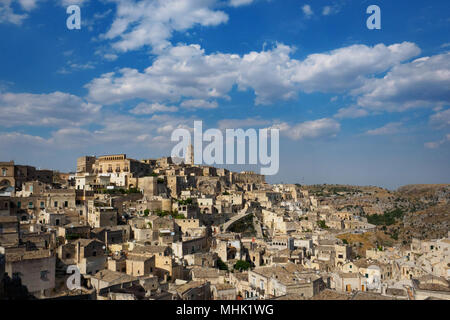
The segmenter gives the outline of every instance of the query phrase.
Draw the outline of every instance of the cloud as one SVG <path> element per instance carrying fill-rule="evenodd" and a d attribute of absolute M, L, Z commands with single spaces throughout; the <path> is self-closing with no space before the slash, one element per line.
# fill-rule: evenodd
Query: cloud
<path fill-rule="evenodd" d="M 376 129 L 370 130 L 367 131 L 366 134 L 372 136 L 385 135 L 389 135 L 397 133 L 400 131 L 402 124 L 401 122 L 391 122 L 393 123 L 389 123 L 382 127 Z"/>
<path fill-rule="evenodd" d="M 245 5 L 249 5 L 249 4 L 253 3 L 254 0 L 229 0 L 229 5 L 233 7 L 237 7 Z"/>
<path fill-rule="evenodd" d="M 307 18 L 311 17 L 314 13 L 310 5 L 308 4 L 306 4 L 302 6 L 302 10 L 304 14 Z"/>
<path fill-rule="evenodd" d="M 431 116 L 430 117 L 430 124 L 434 127 L 438 128 L 439 129 L 447 127 L 450 127 L 450 109 L 446 109 L 448 110 L 441 111 L 436 113 Z"/>
<path fill-rule="evenodd" d="M 375 78 L 367 80 L 365 84 L 360 88 L 354 91 L 353 94 L 358 96 L 357 103 L 360 107 L 370 110 L 377 111 L 400 112 L 413 108 L 424 107 L 436 107 L 450 104 L 450 69 L 450 52 L 429 57 L 424 57 L 411 62 L 394 66 L 383 78 Z"/>
<path fill-rule="evenodd" d="M 169 40 L 174 32 L 178 32 L 185 31 L 197 25 L 206 26 L 215 26 L 228 22 L 228 16 L 225 12 L 213 9 L 219 2 L 215 0 L 143 0 L 137 2 L 133 0 L 112 0 L 117 4 L 116 16 L 110 28 L 101 38 L 113 41 L 112 47 L 121 52 L 139 49 L 146 46 L 151 46 L 154 52 L 160 52 L 170 46 Z"/>
<path fill-rule="evenodd" d="M 193 119 L 189 118 L 181 118 L 164 115 L 155 115 L 150 118 L 138 118 L 127 115 L 114 114 L 110 115 L 106 115 L 97 122 L 95 129 L 82 128 L 77 126 L 70 126 L 62 128 L 52 132 L 50 137 L 42 140 L 47 148 L 55 150 L 62 150 L 74 147 L 93 150 L 99 152 L 122 148 L 154 148 L 168 148 L 173 145 L 170 138 L 172 131 L 181 127 L 186 128 L 193 124 Z"/>
<path fill-rule="evenodd" d="M 11 0 L 0 0 L 0 24 L 3 23 L 8 23 L 17 25 L 21 25 L 23 22 L 28 16 L 26 13 L 19 14 L 15 12 L 12 6 L 13 1 Z"/>
<path fill-rule="evenodd" d="M 165 54 L 157 57 L 153 64 L 142 72 L 135 69 L 125 68 L 116 73 L 107 73 L 95 79 L 85 86 L 89 91 L 89 97 L 96 101 L 102 101 L 108 104 L 137 98 L 146 99 L 152 102 L 171 101 L 178 101 L 183 97 L 198 99 L 207 99 L 227 96 L 238 76 L 237 72 L 240 59 L 238 55 L 219 54 L 206 55 L 199 45 L 179 46 L 173 47 Z"/>
<path fill-rule="evenodd" d="M 364 45 L 354 45 L 334 50 L 328 53 L 314 54 L 309 55 L 304 61 L 295 66 L 295 72 L 291 80 L 300 83 L 304 91 L 309 92 L 319 91 L 322 92 L 343 92 L 350 89 L 359 87 L 367 81 L 367 76 L 383 72 L 398 64 L 419 54 L 420 50 L 414 43 L 405 42 L 388 46 L 382 44 L 378 44 L 372 47 Z"/>
<path fill-rule="evenodd" d="M 277 44 L 272 49 L 259 52 L 253 51 L 243 55 L 218 53 L 208 54 L 198 45 L 179 45 L 168 49 L 154 60 L 153 64 L 141 72 L 136 69 L 125 68 L 115 72 L 104 74 L 86 85 L 91 99 L 104 104 L 110 104 L 136 98 L 146 99 L 151 102 L 178 101 L 183 98 L 192 99 L 207 99 L 228 98 L 228 94 L 236 84 L 240 90 L 253 90 L 256 96 L 255 104 L 268 105 L 280 100 L 289 100 L 297 97 L 298 92 L 343 92 L 362 86 L 372 74 L 385 71 L 397 64 L 418 54 L 421 50 L 414 44 L 406 42 L 387 46 L 381 44 L 371 47 L 363 45 L 355 45 L 338 49 L 327 53 L 309 55 L 302 61 L 290 58 L 295 48 L 282 44 Z"/>
<path fill-rule="evenodd" d="M 85 101 L 81 98 L 70 94 L 59 92 L 55 92 L 48 94 L 12 93 L 0 93 L 0 109 L 2 113 L 2 117 L 0 117 L 0 124 L 7 127 L 18 125 L 39 126 L 55 126 L 74 125 L 91 121 L 99 114 L 101 106 L 97 104 L 93 104 Z"/>
<path fill-rule="evenodd" d="M 0 23 L 9 23 L 17 25 L 21 25 L 25 19 L 29 17 L 28 13 L 37 8 L 39 2 L 44 2 L 44 0 L 0 0 Z M 67 7 L 73 4 L 82 6 L 81 5 L 88 2 L 90 0 L 57 0 L 58 4 L 64 7 Z M 17 4 L 25 13 L 16 13 L 13 7 Z"/>
<path fill-rule="evenodd" d="M 336 114 L 335 113 L 334 117 L 339 119 L 348 118 L 358 118 L 367 116 L 369 113 L 368 111 L 360 107 L 356 106 L 351 106 L 344 108 L 340 108 Z"/>
<path fill-rule="evenodd" d="M 201 99 L 194 99 L 192 100 L 186 100 L 181 103 L 181 107 L 191 109 L 214 109 L 218 107 L 218 103 L 215 101 L 208 101 Z"/>
<path fill-rule="evenodd" d="M 47 140 L 43 138 L 38 136 L 34 136 L 17 132 L 0 132 L 0 146 L 10 145 L 12 148 L 16 148 L 21 145 L 24 144 L 32 144 L 38 147 L 47 144 Z"/>
<path fill-rule="evenodd" d="M 61 68 L 57 71 L 57 73 L 62 74 L 69 74 L 75 71 L 89 70 L 95 68 L 94 64 L 91 62 L 81 63 L 76 63 L 69 60 L 66 66 Z"/>
<path fill-rule="evenodd" d="M 331 6 L 330 5 L 326 6 L 325 5 L 322 9 L 322 15 L 326 16 L 333 15 L 339 13 L 341 8 L 340 7 L 340 6 L 336 4 Z"/>
<path fill-rule="evenodd" d="M 307 138 L 334 137 L 339 133 L 341 128 L 340 123 L 333 119 L 327 118 L 323 118 L 316 120 L 308 121 L 297 124 L 291 125 L 284 122 L 272 125 L 271 128 L 278 128 L 283 134 L 291 139 L 295 140 L 299 140 Z"/>
<path fill-rule="evenodd" d="M 439 141 L 433 142 L 428 142 L 424 144 L 425 148 L 432 149 L 436 149 L 440 147 L 442 145 L 450 141 L 450 134 L 447 134 L 447 135 L 443 137 L 444 138 Z"/>
<path fill-rule="evenodd" d="M 292 81 L 292 76 L 299 62 L 290 58 L 290 54 L 294 51 L 291 47 L 282 44 L 278 44 L 271 50 L 259 52 L 251 52 L 243 56 L 239 64 L 237 84 L 242 91 L 249 88 L 254 89 L 256 97 L 255 104 L 270 104 L 278 100 L 287 100 L 296 97 L 299 90 L 298 85 Z"/>
<path fill-rule="evenodd" d="M 18 0 L 19 3 L 22 8 L 26 11 L 30 11 L 36 8 L 38 0 Z"/>
<path fill-rule="evenodd" d="M 218 123 L 219 129 L 223 130 L 228 129 L 246 128 L 253 127 L 257 127 L 266 126 L 270 124 L 269 120 L 258 119 L 252 118 L 248 118 L 246 119 L 224 119 L 219 121 Z"/>
<path fill-rule="evenodd" d="M 114 61 L 119 57 L 115 54 L 107 53 L 103 55 L 104 58 L 109 61 Z"/>
<path fill-rule="evenodd" d="M 156 113 L 161 112 L 174 112 L 178 111 L 178 108 L 174 106 L 167 106 L 157 103 L 152 104 L 140 103 L 135 108 L 130 111 L 133 114 L 140 115 L 144 115 Z"/>

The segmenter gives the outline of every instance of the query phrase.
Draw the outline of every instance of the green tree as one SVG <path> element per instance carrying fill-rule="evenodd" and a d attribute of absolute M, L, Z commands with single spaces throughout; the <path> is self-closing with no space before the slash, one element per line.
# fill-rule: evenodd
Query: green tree
<path fill-rule="evenodd" d="M 326 225 L 325 220 L 319 220 L 317 223 L 320 228 L 323 229 L 327 229 L 330 228 Z"/>
<path fill-rule="evenodd" d="M 241 271 L 245 271 L 251 268 L 251 263 L 246 261 L 240 260 L 238 260 L 234 266 L 234 269 Z"/>
<path fill-rule="evenodd" d="M 217 264 L 218 269 L 228 271 L 228 266 L 219 258 L 218 257 Z"/>

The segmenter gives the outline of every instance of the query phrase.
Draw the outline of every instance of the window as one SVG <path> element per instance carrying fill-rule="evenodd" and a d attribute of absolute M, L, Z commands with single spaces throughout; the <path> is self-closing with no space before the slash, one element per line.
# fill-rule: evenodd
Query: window
<path fill-rule="evenodd" d="M 7 175 L 7 171 L 4 167 L 2 170 L 2 176 L 6 177 L 5 176 Z"/>
<path fill-rule="evenodd" d="M 68 201 L 65 201 L 64 203 L 64 207 L 66 207 L 67 209 L 68 205 Z"/>
<path fill-rule="evenodd" d="M 54 207 L 58 207 L 58 202 L 56 200 L 54 203 Z"/>
<path fill-rule="evenodd" d="M 33 202 L 29 202 L 28 207 L 30 209 L 34 208 L 33 207 Z"/>
<path fill-rule="evenodd" d="M 264 290 L 264 281 L 260 280 L 260 286 L 261 290 Z"/>
<path fill-rule="evenodd" d="M 40 272 L 40 276 L 41 280 L 45 281 L 49 281 L 48 276 L 49 271 L 48 270 L 44 270 Z"/>
<path fill-rule="evenodd" d="M 40 207 L 42 210 L 45 206 L 45 204 L 42 200 L 40 203 Z"/>
<path fill-rule="evenodd" d="M 17 206 L 20 210 L 21 206 L 21 201 L 18 201 L 17 204 Z"/>

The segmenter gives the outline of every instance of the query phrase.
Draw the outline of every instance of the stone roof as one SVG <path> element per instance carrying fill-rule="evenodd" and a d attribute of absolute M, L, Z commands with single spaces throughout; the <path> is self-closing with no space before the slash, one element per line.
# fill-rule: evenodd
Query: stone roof
<path fill-rule="evenodd" d="M 149 254 L 162 253 L 166 251 L 168 249 L 170 249 L 170 247 L 166 246 L 159 246 L 151 245 L 148 245 L 144 246 L 137 246 L 133 249 L 131 253 L 138 254 Z"/>
<path fill-rule="evenodd" d="M 352 300 L 397 300 L 397 299 L 390 297 L 382 296 L 381 294 L 369 292 L 364 292 L 358 291 L 352 298 Z"/>
<path fill-rule="evenodd" d="M 362 258 L 354 261 L 353 262 L 357 267 L 361 268 L 365 268 L 369 267 L 372 263 L 371 263 L 366 259 Z"/>
<path fill-rule="evenodd" d="M 291 263 L 284 266 L 277 265 L 273 266 L 255 268 L 253 271 L 254 272 L 267 278 L 271 278 L 275 279 L 284 285 L 288 285 L 303 284 L 310 283 L 320 278 L 321 277 L 314 273 L 308 272 L 302 272 L 302 267 Z"/>
<path fill-rule="evenodd" d="M 218 270 L 220 269 L 210 268 L 199 267 L 195 267 L 191 269 L 192 277 L 195 278 L 217 278 L 225 275 L 225 272 Z"/>
<path fill-rule="evenodd" d="M 27 251 L 17 252 L 7 253 L 6 256 L 6 261 L 9 262 L 16 262 L 20 261 L 27 260 L 39 259 L 48 258 L 52 256 L 50 251 L 48 250 L 34 250 L 32 251 Z"/>
<path fill-rule="evenodd" d="M 235 272 L 234 271 L 233 276 L 240 281 L 248 281 L 248 273 L 246 272 Z"/>
<path fill-rule="evenodd" d="M 152 257 L 144 256 L 131 253 L 129 255 L 128 253 L 127 259 L 133 261 L 147 261 L 151 259 L 152 259 Z"/>
<path fill-rule="evenodd" d="M 97 242 L 102 244 L 104 243 L 96 239 L 79 239 L 72 242 L 73 244 L 77 244 L 79 243 L 81 247 L 85 247 L 89 245 L 93 242 Z"/>
<path fill-rule="evenodd" d="M 203 284 L 203 282 L 201 281 L 191 281 L 187 283 L 179 286 L 175 289 L 179 294 L 183 294 L 189 290 L 197 287 L 201 287 Z"/>
<path fill-rule="evenodd" d="M 312 297 L 311 300 L 350 300 L 351 298 L 352 297 L 348 294 L 338 292 L 334 290 L 329 289 L 325 289 L 318 294 Z"/>
<path fill-rule="evenodd" d="M 305 300 L 305 297 L 298 294 L 291 293 L 293 294 L 288 294 L 283 296 L 274 298 L 273 300 L 283 300 L 294 301 Z"/>
<path fill-rule="evenodd" d="M 227 290 L 234 289 L 236 288 L 232 285 L 227 283 L 222 283 L 224 284 L 217 284 L 211 285 L 216 288 L 216 290 L 220 291 L 223 290 Z"/>
<path fill-rule="evenodd" d="M 93 278 L 107 282 L 111 284 L 115 284 L 134 281 L 139 279 L 136 277 L 132 276 L 125 273 L 105 269 L 98 272 L 94 275 L 91 277 Z"/>

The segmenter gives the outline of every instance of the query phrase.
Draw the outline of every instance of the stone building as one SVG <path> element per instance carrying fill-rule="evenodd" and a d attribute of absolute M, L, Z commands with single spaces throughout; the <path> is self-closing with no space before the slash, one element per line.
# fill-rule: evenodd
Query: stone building
<path fill-rule="evenodd" d="M 135 254 L 129 254 L 126 261 L 126 273 L 133 276 L 140 276 L 149 275 L 153 273 L 155 266 L 155 256 L 146 256 Z"/>
<path fill-rule="evenodd" d="M 11 186 L 14 187 L 16 186 L 15 177 L 15 170 L 14 161 L 9 161 L 11 162 L 0 162 L 0 188 L 7 187 Z"/>
<path fill-rule="evenodd" d="M 55 279 L 56 257 L 48 250 L 38 250 L 34 251 L 17 251 L 13 253 L 6 254 L 6 263 L 5 270 L 10 278 L 17 277 L 21 278 L 22 285 L 26 286 L 29 292 L 34 295 L 40 297 L 48 295 L 50 290 L 55 287 Z"/>
<path fill-rule="evenodd" d="M 19 240 L 19 236 L 20 226 L 18 219 L 14 216 L 0 216 L 0 244 L 5 245 L 14 245 L 18 244 Z"/>

